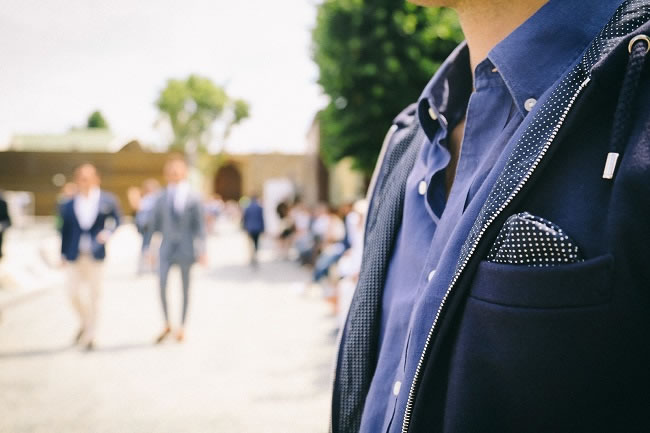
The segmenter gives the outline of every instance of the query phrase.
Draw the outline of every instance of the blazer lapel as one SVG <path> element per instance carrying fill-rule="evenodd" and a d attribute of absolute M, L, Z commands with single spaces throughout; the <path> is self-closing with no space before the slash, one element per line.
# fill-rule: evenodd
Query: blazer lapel
<path fill-rule="evenodd" d="M 105 213 L 111 212 L 107 208 L 111 205 L 107 197 L 105 192 L 100 190 L 100 193 L 98 201 L 96 218 L 91 227 L 96 228 L 96 226 L 102 222 L 101 215 Z"/>
<path fill-rule="evenodd" d="M 64 212 L 66 212 L 70 215 L 68 216 L 77 230 L 81 231 L 81 228 L 76 214 L 75 207 L 75 203 L 76 197 L 74 197 L 65 205 L 64 210 Z"/>

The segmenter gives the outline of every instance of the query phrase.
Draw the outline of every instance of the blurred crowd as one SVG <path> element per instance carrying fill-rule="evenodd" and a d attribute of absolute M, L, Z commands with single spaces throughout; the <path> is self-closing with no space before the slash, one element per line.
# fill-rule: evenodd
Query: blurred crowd
<path fill-rule="evenodd" d="M 192 188 L 188 180 L 188 166 L 182 158 L 171 158 L 164 168 L 165 185 L 152 178 L 128 189 L 127 195 L 130 212 L 125 219 L 115 195 L 100 188 L 101 176 L 90 162 L 76 168 L 73 181 L 63 185 L 57 198 L 55 224 L 61 240 L 61 258 L 59 264 L 66 272 L 65 284 L 71 305 L 78 315 L 79 327 L 74 342 L 89 351 L 94 348 L 94 336 L 101 298 L 105 246 L 117 228 L 127 220 L 134 225 L 140 237 L 139 258 L 134 267 L 136 275 L 153 274 L 158 275 L 163 322 L 162 332 L 153 340 L 158 344 L 171 337 L 183 342 L 191 287 L 191 269 L 194 263 L 207 264 L 206 237 L 217 233 L 222 222 L 240 227 L 247 235 L 252 271 L 276 261 L 289 262 L 309 270 L 310 279 L 294 288 L 298 294 L 321 296 L 331 307 L 332 314 L 338 315 L 341 323 L 346 312 L 357 282 L 361 261 L 366 204 L 365 199 L 335 207 L 324 203 L 309 206 L 295 194 L 266 200 L 259 193 L 237 200 L 224 201 L 219 195 L 203 196 Z M 182 302 L 180 323 L 173 325 L 169 318 L 167 300 L 168 273 L 171 267 L 179 267 L 181 276 Z M 0 196 L 0 259 L 2 255 L 3 234 L 11 225 L 7 203 Z"/>
<path fill-rule="evenodd" d="M 299 292 L 306 293 L 312 290 L 321 290 L 323 298 L 331 304 L 333 312 L 342 320 L 346 312 L 356 285 L 361 264 L 364 224 L 367 205 L 366 200 L 361 200 L 336 207 L 323 203 L 308 207 L 298 199 L 292 203 L 282 202 L 277 206 L 276 211 L 281 223 L 277 240 L 279 255 L 287 260 L 294 260 L 297 264 L 311 270 L 311 280 L 299 288 Z"/>

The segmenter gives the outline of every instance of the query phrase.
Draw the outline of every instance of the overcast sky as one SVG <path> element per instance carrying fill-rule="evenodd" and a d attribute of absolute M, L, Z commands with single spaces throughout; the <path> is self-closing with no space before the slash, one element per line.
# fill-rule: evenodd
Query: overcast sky
<path fill-rule="evenodd" d="M 158 115 L 153 102 L 169 77 L 180 78 L 195 73 L 207 76 L 220 84 L 225 84 L 229 93 L 247 100 L 252 105 L 251 118 L 234 130 L 228 145 L 228 150 L 301 152 L 305 146 L 305 136 L 314 114 L 325 102 L 316 82 L 317 70 L 310 57 L 310 33 L 315 17 L 314 0 L 113 0 L 109 1 L 89 0 L 8 0 L 0 10 L 0 149 L 12 133 L 54 133 L 66 131 L 69 127 L 83 125 L 89 113 L 95 109 L 101 110 L 115 133 L 125 140 L 136 138 L 148 143 L 162 142 L 162 132 L 153 127 Z"/>

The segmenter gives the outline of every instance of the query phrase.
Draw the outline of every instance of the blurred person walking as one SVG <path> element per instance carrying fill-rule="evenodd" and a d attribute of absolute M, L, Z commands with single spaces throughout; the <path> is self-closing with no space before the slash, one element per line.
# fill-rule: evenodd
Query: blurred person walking
<path fill-rule="evenodd" d="M 181 323 L 176 335 L 177 341 L 183 341 L 189 300 L 190 278 L 190 271 L 192 266 L 197 260 L 203 264 L 207 264 L 207 257 L 205 251 L 205 228 L 202 204 L 199 196 L 192 191 L 187 180 L 187 163 L 182 158 L 174 158 L 167 162 L 164 169 L 166 179 L 168 184 L 163 193 L 159 195 L 153 210 L 153 217 L 150 229 L 151 235 L 155 232 L 160 232 L 162 236 L 162 241 L 159 252 L 159 272 L 160 294 L 165 323 L 164 329 L 156 340 L 156 344 L 161 342 L 171 334 L 171 325 L 168 312 L 167 295 L 167 281 L 170 268 L 174 265 L 178 265 L 181 272 L 183 296 Z"/>
<path fill-rule="evenodd" d="M 257 195 L 253 195 L 249 203 L 244 210 L 242 222 L 243 227 L 251 240 L 252 245 L 251 260 L 251 265 L 255 268 L 258 264 L 257 255 L 259 248 L 259 238 L 265 229 L 263 209 L 258 200 Z"/>
<path fill-rule="evenodd" d="M 288 260 L 289 256 L 289 251 L 291 247 L 292 237 L 295 230 L 295 226 L 289 211 L 290 211 L 288 203 L 285 201 L 281 201 L 276 208 L 276 213 L 279 219 L 279 229 L 278 240 L 280 256 L 282 260 Z"/>
<path fill-rule="evenodd" d="M 72 304 L 79 317 L 81 325 L 75 341 L 88 350 L 93 350 L 101 290 L 101 286 L 103 262 L 106 256 L 105 245 L 119 224 L 121 213 L 116 198 L 110 193 L 99 189 L 100 178 L 96 169 L 92 164 L 86 163 L 75 169 L 75 182 L 78 190 L 73 198 L 62 204 L 60 209 L 61 221 L 61 248 L 63 264 L 67 271 L 67 286 Z"/>
<path fill-rule="evenodd" d="M 141 189 L 141 194 L 135 215 L 135 224 L 138 232 L 142 237 L 141 255 L 139 260 L 137 273 L 140 275 L 148 271 L 153 271 L 153 264 L 145 257 L 150 245 L 153 232 L 150 228 L 153 218 L 154 209 L 160 193 L 160 185 L 158 181 L 152 177 L 143 182 Z"/>
<path fill-rule="evenodd" d="M 3 254 L 3 239 L 4 233 L 11 225 L 11 219 L 8 210 L 8 205 L 2 194 L 0 194 L 0 260 L 2 260 Z"/>

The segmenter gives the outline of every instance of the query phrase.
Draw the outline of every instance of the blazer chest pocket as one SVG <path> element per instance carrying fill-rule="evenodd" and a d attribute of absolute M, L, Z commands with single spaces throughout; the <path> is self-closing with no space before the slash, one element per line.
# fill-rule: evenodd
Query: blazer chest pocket
<path fill-rule="evenodd" d="M 612 313 L 611 298 L 613 291 L 613 256 L 605 255 L 576 263 L 546 267 L 534 267 L 488 262 L 480 263 L 458 324 L 449 362 L 449 389 L 446 413 L 452 413 L 454 408 L 463 408 L 462 416 L 453 418 L 460 425 L 453 431 L 475 431 L 476 426 L 487 432 L 584 432 L 605 431 L 598 428 L 598 416 L 608 417 L 609 397 L 620 383 L 619 376 L 612 373 L 622 370 L 616 354 L 625 352 L 621 347 L 620 320 Z"/>
<path fill-rule="evenodd" d="M 470 297 L 485 302 L 513 307 L 550 308 L 577 307 L 598 305 L 607 303 L 611 297 L 612 271 L 614 261 L 612 255 L 604 255 L 596 258 L 570 264 L 548 267 L 534 267 L 497 263 L 486 261 L 480 263 L 470 291 Z"/>

